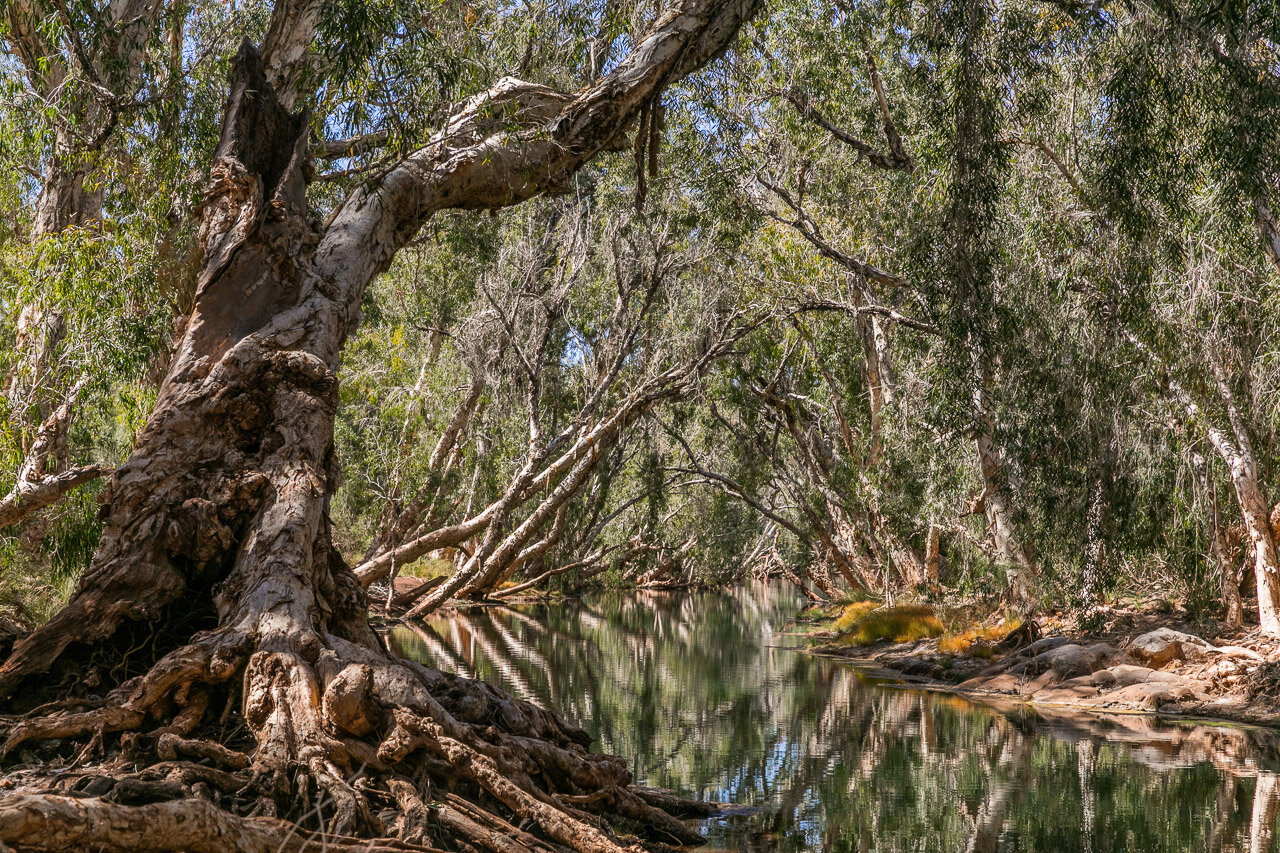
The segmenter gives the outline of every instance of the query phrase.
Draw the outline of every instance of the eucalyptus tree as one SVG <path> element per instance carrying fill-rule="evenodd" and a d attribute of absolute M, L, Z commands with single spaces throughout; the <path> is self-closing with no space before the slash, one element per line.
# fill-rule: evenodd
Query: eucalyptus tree
<path fill-rule="evenodd" d="M 901 6 L 865 4 L 828 11 L 793 3 L 783 13 L 786 31 L 805 32 L 803 51 L 784 39 L 760 41 L 741 74 L 764 82 L 726 111 L 743 128 L 736 153 L 747 200 L 806 244 L 816 265 L 796 256 L 793 242 L 765 229 L 760 276 L 792 313 L 759 350 L 777 355 L 747 368 L 730 389 L 779 387 L 791 410 L 756 440 L 756 449 L 779 466 L 763 491 L 744 474 L 695 462 L 704 480 L 751 504 L 770 523 L 803 521 L 790 534 L 808 539 L 807 508 L 826 506 L 881 519 L 923 557 L 925 577 L 941 556 L 974 547 L 1002 569 L 1020 598 L 1040 593 L 1096 603 L 1113 575 L 1107 563 L 1144 561 L 1155 549 L 1189 547 L 1161 541 L 1172 503 L 1155 497 L 1170 460 L 1164 424 L 1172 417 L 1180 434 L 1202 437 L 1226 463 L 1256 568 L 1261 623 L 1272 632 L 1274 544 L 1266 485 L 1273 457 L 1268 309 L 1275 241 L 1270 192 L 1275 81 L 1266 67 L 1271 17 L 1122 3 L 1109 7 L 945 4 L 927 18 Z M 840 460 L 843 481 L 806 474 L 783 447 L 814 460 Z M 1227 610 L 1235 613 L 1229 538 L 1216 549 Z M 770 491 L 792 481 L 785 512 Z M 1156 419 L 1139 392 L 1157 391 Z M 841 379 L 844 365 L 859 365 L 861 376 Z M 830 510 L 818 528 L 841 527 Z M 722 424 L 730 436 L 747 421 Z"/>
<path fill-rule="evenodd" d="M 1280 138 L 1280 80 L 1271 61 L 1280 23 L 1273 9 L 1241 16 L 1224 9 L 1182 9 L 1173 5 L 1128 10 L 1141 40 L 1153 47 L 1144 59 L 1130 48 L 1119 53 L 1111 89 L 1128 95 L 1129 107 L 1116 111 L 1104 175 L 1109 181 L 1121 176 L 1151 190 L 1143 197 L 1124 199 L 1099 191 L 1126 237 L 1147 243 L 1168 258 L 1148 275 L 1139 274 L 1121 301 L 1153 299 L 1155 323 L 1126 332 L 1137 349 L 1154 355 L 1155 377 L 1189 429 L 1204 437 L 1225 463 L 1250 544 L 1262 629 L 1280 634 L 1280 570 L 1268 482 L 1272 476 L 1275 447 L 1273 310 L 1277 278 L 1276 228 L 1272 212 L 1280 167 L 1274 150 Z M 1193 103 L 1194 122 L 1179 121 L 1184 147 L 1174 154 L 1154 136 L 1153 127 L 1179 117 Z M 1136 122 L 1138 110 L 1148 113 L 1147 123 Z M 1179 90 L 1169 90 L 1173 79 L 1180 80 Z"/>
<path fill-rule="evenodd" d="M 1114 353 L 1113 364 L 1132 376 L 1135 362 L 1145 370 L 1145 388 L 1157 399 L 1156 424 L 1185 438 L 1186 468 L 1200 470 L 1206 449 L 1222 461 L 1239 510 L 1256 582 L 1259 621 L 1267 633 L 1279 632 L 1276 543 L 1268 484 L 1274 459 L 1272 304 L 1275 288 L 1273 202 L 1278 95 L 1276 76 L 1263 58 L 1273 49 L 1276 19 L 1267 9 L 1246 14 L 1174 4 L 1116 4 L 1103 11 L 1063 4 L 1076 34 L 1060 67 L 1070 72 L 1071 99 L 1056 108 L 1056 121 L 1029 128 L 1011 140 L 1041 160 L 1063 190 L 1052 199 L 1043 194 L 1042 208 L 1058 223 L 1058 241 L 1085 249 L 1065 254 L 1040 251 L 1040 263 L 1075 292 Z M 1236 570 L 1213 517 L 1205 519 L 1229 619 L 1237 620 Z M 1150 417 L 1138 407 L 1129 407 L 1129 419 L 1140 424 Z M 1201 471 L 1199 492 L 1213 492 Z"/>
<path fill-rule="evenodd" d="M 937 569 L 940 530 L 949 529 L 1001 567 L 1015 596 L 1028 602 L 1038 569 L 1026 523 L 1030 497 L 1020 492 L 1014 446 L 1000 406 L 1001 391 L 1014 380 L 1005 374 L 1008 304 L 1020 300 L 1017 283 L 1008 283 L 1000 242 L 1004 230 L 1008 151 L 998 101 L 1004 86 L 1033 63 L 1025 59 L 1040 30 L 1016 43 L 1021 20 L 979 4 L 958 2 L 934 11 L 935 22 L 894 6 L 840 6 L 834 18 L 815 5 L 789 6 L 786 29 L 805 32 L 804 49 L 782 38 L 764 45 L 757 74 L 770 82 L 764 102 L 738 106 L 737 115 L 757 131 L 743 146 L 745 195 L 777 225 L 767 231 L 762 277 L 787 309 L 786 335 L 794 335 L 775 365 L 747 368 L 758 381 L 758 401 L 775 412 L 799 463 L 790 488 L 792 500 L 828 556 L 855 585 L 868 586 L 877 577 L 918 585 Z M 971 441 L 972 491 L 965 502 L 955 495 L 957 436 Z M 946 446 L 934 459 L 907 461 L 922 443 Z M 796 384 L 791 358 L 804 359 L 810 377 Z M 977 514 L 987 522 L 980 534 L 971 533 L 965 517 Z M 776 440 L 762 436 L 772 458 L 783 459 Z M 918 495 L 931 488 L 936 496 L 928 508 Z M 777 228 L 790 229 L 798 239 L 784 239 Z M 815 417 L 827 426 L 821 438 Z"/>
<path fill-rule="evenodd" d="M 17 645 L 0 670 L 0 694 L 28 702 L 53 666 L 83 666 L 89 650 L 110 662 L 100 674 L 105 695 L 84 710 L 41 713 L 9 724 L 4 752 L 56 738 L 91 738 L 90 751 L 114 734 L 142 729 L 151 717 L 172 723 L 158 747 L 163 755 L 191 754 L 190 735 L 218 701 L 238 704 L 255 745 L 252 758 L 214 749 L 230 767 L 252 767 L 220 794 L 137 807 L 33 792 L 0 803 L 0 840 L 24 844 L 36 814 L 43 844 L 73 837 L 80 843 L 116 849 L 140 843 L 198 850 L 210 834 L 247 849 L 305 849 L 310 844 L 289 821 L 236 815 L 234 791 L 250 792 L 254 813 L 317 821 L 328 849 L 371 849 L 348 833 L 425 840 L 426 812 L 415 778 L 462 782 L 473 803 L 451 814 L 450 831 L 477 844 L 510 815 L 554 843 L 582 850 L 623 849 L 602 824 L 573 815 L 540 790 L 607 792 L 580 805 L 627 814 L 660 837 L 690 840 L 688 830 L 630 790 L 622 764 L 583 751 L 580 733 L 547 713 L 387 655 L 369 626 L 364 592 L 333 546 L 326 506 L 336 480 L 333 433 L 341 347 L 357 323 L 365 290 L 431 217 L 447 209 L 497 210 L 559 188 L 584 164 L 614 145 L 667 84 L 695 71 L 725 50 L 758 6 L 752 2 L 681 1 L 659 12 L 604 75 L 573 94 L 506 76 L 472 95 L 431 135 L 331 199 L 322 221 L 307 191 L 313 177 L 311 127 L 304 106 L 339 74 L 311 50 L 327 4 L 284 0 L 273 7 L 259 48 L 246 40 L 233 60 L 220 140 L 210 165 L 199 227 L 200 260 L 195 302 L 145 429 L 104 493 L 103 540 L 65 609 Z M 372 789 L 348 780 L 365 774 L 401 816 L 393 830 L 371 806 Z M 137 631 L 155 638 L 143 662 L 131 656 Z M 490 24 L 501 34 L 505 14 L 495 9 Z M 373 849 L 391 849 L 401 842 L 374 842 Z"/>

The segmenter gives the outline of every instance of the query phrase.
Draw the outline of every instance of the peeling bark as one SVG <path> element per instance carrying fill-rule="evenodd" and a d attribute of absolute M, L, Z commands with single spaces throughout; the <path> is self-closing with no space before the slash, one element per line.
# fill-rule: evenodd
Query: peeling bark
<path fill-rule="evenodd" d="M 669 8 L 617 69 L 576 96 L 534 97 L 532 114 L 510 106 L 540 88 L 505 80 L 466 106 L 431 144 L 348 198 L 322 232 L 310 222 L 304 194 L 310 151 L 307 121 L 278 100 L 268 72 L 288 90 L 292 60 L 268 68 L 247 42 L 236 57 L 221 138 L 211 170 L 199 235 L 203 254 L 194 309 L 136 449 L 106 485 L 100 547 L 64 610 L 16 646 L 0 670 L 0 697 L 23 709 L 57 690 L 46 673 L 61 666 L 102 682 L 105 698 L 3 720 L 5 755 L 55 739 L 84 744 L 83 756 L 119 747 L 135 755 L 120 795 L 165 800 L 146 807 L 59 800 L 55 773 L 37 793 L 47 821 L 12 797 L 0 809 L 0 843 L 40 849 L 34 833 L 93 828 L 83 841 L 109 849 L 206 849 L 196 837 L 244 838 L 244 849 L 308 837 L 302 822 L 325 835 L 335 850 L 356 834 L 366 849 L 418 849 L 387 834 L 412 834 L 420 816 L 409 796 L 393 828 L 379 814 L 391 778 L 454 790 L 468 801 L 473 823 L 530 819 L 532 833 L 584 852 L 638 849 L 614 837 L 605 817 L 623 813 L 659 839 L 671 838 L 669 817 L 628 793 L 629 776 L 621 760 L 587 753 L 585 733 L 534 706 L 508 699 L 492 689 L 389 656 L 369 626 L 365 592 L 332 545 L 326 507 L 339 473 L 332 454 L 338 361 L 343 342 L 355 326 L 364 289 L 429 216 L 445 207 L 488 208 L 511 204 L 557 186 L 618 136 L 659 87 L 719 54 L 757 3 L 682 0 Z M 148 758 L 167 734 L 164 751 L 177 756 L 220 706 L 252 737 L 249 768 L 231 771 Z M 274 835 L 273 817 L 294 823 L 297 835 Z"/>

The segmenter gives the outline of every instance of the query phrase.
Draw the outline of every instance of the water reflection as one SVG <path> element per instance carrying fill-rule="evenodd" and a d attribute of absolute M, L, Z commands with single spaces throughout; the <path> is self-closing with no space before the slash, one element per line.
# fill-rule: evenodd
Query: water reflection
<path fill-rule="evenodd" d="M 789 590 L 763 585 L 733 594 L 640 593 L 518 609 L 486 608 L 392 631 L 392 646 L 406 656 L 500 685 L 515 695 L 557 710 L 590 731 L 602 750 L 631 758 L 636 780 L 684 794 L 756 807 L 751 813 L 722 816 L 705 827 L 713 849 L 760 851 L 1235 851 L 1257 853 L 1276 849 L 1280 801 L 1280 740 L 1267 730 L 1218 726 L 1168 726 L 1142 716 L 1093 717 L 976 705 L 956 698 L 874 686 L 846 666 L 789 651 L 785 624 L 801 603 Z"/>

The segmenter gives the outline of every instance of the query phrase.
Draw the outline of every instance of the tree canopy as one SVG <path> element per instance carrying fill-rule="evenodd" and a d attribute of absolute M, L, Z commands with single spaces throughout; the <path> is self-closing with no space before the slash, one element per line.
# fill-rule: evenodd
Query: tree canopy
<path fill-rule="evenodd" d="M 452 601 L 607 585 L 735 584 L 748 576 L 784 577 L 814 598 L 968 595 L 1019 609 L 1097 607 L 1134 591 L 1181 600 L 1188 608 L 1280 634 L 1276 507 L 1280 147 L 1279 17 L 1267 4 L 1129 0 L 776 1 L 676 0 L 671 4 L 428 1 L 10 0 L 0 29 L 0 369 L 0 595 L 25 635 L 0 671 L 5 696 L 101 646 L 127 651 L 145 634 L 151 651 L 102 671 L 130 715 L 165 715 L 239 677 L 260 776 L 283 774 L 309 737 L 322 746 L 307 766 L 336 804 L 335 828 L 379 834 L 367 805 L 329 768 L 362 755 L 330 734 L 370 735 L 359 721 L 273 714 L 283 692 L 368 682 L 403 717 L 376 749 L 387 767 L 411 741 L 458 765 L 510 745 L 446 723 L 389 663 L 367 624 L 368 603 L 420 615 Z M 476 769 L 474 784 L 559 843 L 607 850 L 589 830 Z M 78 722 L 74 733 L 137 728 L 120 715 Z M 537 730 L 566 750 L 573 732 Z M 615 811 L 653 808 L 614 794 Z M 284 816 L 288 783 L 271 790 Z"/>
<path fill-rule="evenodd" d="M 890 595 L 933 583 L 990 591 L 992 582 L 1024 600 L 1092 606 L 1139 577 L 1237 619 L 1241 573 L 1274 574 L 1270 481 L 1275 462 L 1271 309 L 1280 242 L 1274 222 L 1276 107 L 1270 11 L 1171 4 L 779 3 L 738 37 L 741 49 L 691 77 L 662 72 L 621 138 L 587 110 L 570 120 L 611 149 L 582 168 L 553 162 L 539 123 L 581 86 L 614 72 L 654 17 L 640 6 L 303 3 L 276 17 L 287 100 L 306 107 L 311 164 L 305 207 L 316 222 L 371 204 L 418 206 L 360 254 L 378 275 L 360 301 L 361 327 L 345 346 L 336 439 L 343 475 L 331 502 L 342 552 L 368 583 L 401 566 L 462 569 L 488 535 L 501 554 L 476 590 L 580 563 L 553 583 L 578 584 L 586 575 L 724 581 L 746 570 L 787 571 L 822 594 L 851 585 Z M 90 560 L 98 533 L 92 481 L 122 462 L 148 415 L 199 285 L 199 227 L 230 61 L 241 39 L 264 36 L 270 4 L 53 4 L 11 3 L 5 21 L 3 197 L 5 565 L 11 596 L 35 578 L 46 593 L 16 598 L 39 619 Z M 532 182 L 512 171 L 499 194 L 401 198 L 391 186 L 429 166 L 421 158 L 470 109 L 549 178 Z M 1276 604 L 1268 591 L 1260 602 L 1270 628 Z M 511 214 L 497 208 L 544 193 Z"/>

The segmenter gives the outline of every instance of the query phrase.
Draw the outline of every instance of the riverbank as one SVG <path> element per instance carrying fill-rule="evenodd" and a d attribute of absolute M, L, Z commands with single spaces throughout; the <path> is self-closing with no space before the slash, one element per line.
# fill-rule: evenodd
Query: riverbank
<path fill-rule="evenodd" d="M 1208 636 L 1174 617 L 1144 613 L 1115 621 L 1109 630 L 1092 634 L 1050 624 L 1039 639 L 1014 648 L 994 643 L 977 644 L 969 655 L 944 652 L 938 637 L 902 642 L 883 641 L 864 645 L 839 641 L 819 630 L 808 635 L 823 642 L 808 649 L 813 654 L 845 660 L 870 675 L 905 681 L 919 687 L 971 697 L 1110 713 L 1140 712 L 1191 718 L 1205 718 L 1267 726 L 1280 726 L 1280 641 L 1253 631 L 1220 631 Z"/>

